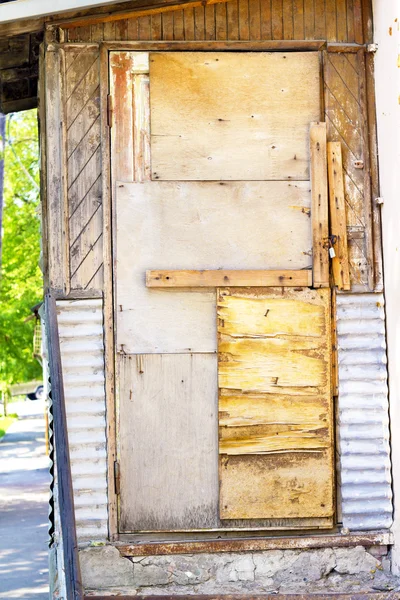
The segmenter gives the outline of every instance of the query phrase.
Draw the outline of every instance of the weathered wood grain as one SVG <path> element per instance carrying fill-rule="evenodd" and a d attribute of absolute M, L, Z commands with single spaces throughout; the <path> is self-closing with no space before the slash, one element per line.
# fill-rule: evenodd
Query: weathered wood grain
<path fill-rule="evenodd" d="M 310 195 L 308 182 L 146 182 L 142 183 L 116 183 L 116 268 L 117 344 L 130 353 L 143 352 L 216 352 L 215 295 L 212 291 L 187 293 L 179 290 L 172 292 L 145 288 L 145 270 L 154 269 L 308 269 L 311 264 L 311 228 L 309 215 Z M 267 227 L 269 232 L 268 240 L 265 234 Z"/>
<path fill-rule="evenodd" d="M 155 271 L 146 271 L 146 286 L 149 288 L 166 288 L 215 287 L 228 286 L 245 287 L 249 286 L 254 287 L 287 286 L 291 287 L 306 286 L 312 286 L 312 274 L 311 270 L 290 271 L 234 270 L 214 270 L 192 271 Z"/>
<path fill-rule="evenodd" d="M 330 233 L 337 240 L 333 247 L 336 256 L 332 258 L 332 267 L 334 282 L 337 286 L 339 290 L 350 290 L 350 279 L 347 240 L 346 208 L 344 190 L 342 162 L 341 142 L 330 142 L 327 149 L 328 161 L 329 195 L 330 229 Z"/>
<path fill-rule="evenodd" d="M 226 288 L 218 290 L 218 379 L 219 391 L 220 513 L 222 519 L 333 517 L 333 415 L 331 390 L 330 290 L 292 289 L 234 289 Z"/>
<path fill-rule="evenodd" d="M 63 78 L 65 83 L 66 145 L 67 152 L 66 165 L 68 193 L 69 273 L 71 290 L 90 289 L 101 292 L 103 288 L 102 274 L 103 252 L 102 242 L 103 224 L 101 165 L 101 141 L 99 53 L 98 49 L 86 48 L 67 49 Z"/>
<path fill-rule="evenodd" d="M 309 122 L 319 118 L 319 61 L 317 53 L 262 54 L 173 52 L 150 54 L 152 180 L 309 180 L 309 159 L 308 136 Z"/>
<path fill-rule="evenodd" d="M 210 354 L 175 354 L 171 355 L 118 355 L 120 374 L 120 420 L 121 476 L 121 531 L 199 528 L 214 526 L 217 518 L 218 478 L 217 387 L 217 356 Z"/>
<path fill-rule="evenodd" d="M 177 14 L 183 9 L 185 14 L 185 26 L 183 32 L 180 16 L 176 20 L 176 25 L 172 22 L 168 11 L 156 13 L 152 9 L 151 18 L 152 22 L 151 33 L 151 40 L 181 39 L 188 40 L 223 39 L 238 40 L 241 31 L 241 39 L 259 40 L 260 38 L 264 40 L 280 39 L 289 40 L 320 39 L 332 42 L 355 42 L 355 15 L 353 1 L 339 0 L 326 0 L 324 9 L 324 0 L 287 0 L 283 3 L 279 0 L 229 0 L 226 4 L 226 11 L 220 9 L 222 2 L 218 2 L 209 8 L 215 9 L 215 26 L 205 28 L 206 11 L 204 6 L 197 4 L 184 6 L 178 4 L 173 12 Z M 142 35 L 142 21 L 149 18 L 148 14 L 141 16 L 139 11 L 136 17 L 126 18 L 126 13 L 118 16 L 129 23 L 136 23 L 136 29 L 129 28 L 128 40 L 145 39 Z M 114 33 L 116 22 L 104 22 L 104 39 L 118 39 Z M 71 28 L 67 31 L 69 41 L 80 41 L 84 27 Z M 360 33 L 360 19 L 358 11 L 358 40 Z M 99 14 L 97 20 L 102 21 Z M 245 36 L 249 30 L 249 37 Z M 157 27 L 153 26 L 157 21 Z"/>
<path fill-rule="evenodd" d="M 374 274 L 371 206 L 370 171 L 370 162 L 368 148 L 368 136 L 365 125 L 367 114 L 366 98 L 362 88 L 364 87 L 365 71 L 364 55 L 346 53 L 340 54 L 325 53 L 324 60 L 325 114 L 327 125 L 328 140 L 341 143 L 348 236 L 348 247 L 351 288 L 352 292 L 362 292 L 373 291 Z"/>
<path fill-rule="evenodd" d="M 322 287 L 329 287 L 329 258 L 328 251 L 329 247 L 328 240 L 329 235 L 328 222 L 328 190 L 327 167 L 327 136 L 325 123 L 312 123 L 310 127 L 310 148 L 312 209 L 311 213 L 312 217 L 313 251 L 313 287 L 317 288 Z"/>

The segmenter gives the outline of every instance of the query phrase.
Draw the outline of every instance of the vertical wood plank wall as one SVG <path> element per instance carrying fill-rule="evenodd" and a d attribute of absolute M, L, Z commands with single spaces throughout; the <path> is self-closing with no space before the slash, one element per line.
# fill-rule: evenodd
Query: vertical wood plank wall
<path fill-rule="evenodd" d="M 242 40 L 325 40 L 333 42 L 363 43 L 363 23 L 359 17 L 362 0 L 286 0 L 277 2 L 269 0 L 231 0 L 223 3 L 201 7 L 191 8 L 118 21 L 75 28 L 67 30 L 67 40 L 75 42 L 96 42 L 106 40 L 163 40 L 167 41 Z"/>
<path fill-rule="evenodd" d="M 193 8 L 75 28 L 65 29 L 64 39 L 69 42 L 84 43 L 83 47 L 65 45 L 65 59 L 62 72 L 65 91 L 63 100 L 66 159 L 60 170 L 64 168 L 67 185 L 67 214 L 63 217 L 66 225 L 65 238 L 69 246 L 64 286 L 59 287 L 70 292 L 85 290 L 100 294 L 103 287 L 103 218 L 101 168 L 99 51 L 94 44 L 104 41 L 169 40 L 173 41 L 230 40 L 323 40 L 341 43 L 362 43 L 369 24 L 360 19 L 361 0 L 343 2 L 339 0 L 287 0 L 278 3 L 267 0 L 230 0 L 216 5 Z M 372 237 L 372 215 L 369 140 L 367 113 L 365 54 L 362 48 L 357 52 L 324 52 L 323 60 L 325 117 L 327 124 L 329 141 L 340 141 L 342 145 L 344 169 L 350 268 L 352 292 L 374 291 L 374 241 Z"/>

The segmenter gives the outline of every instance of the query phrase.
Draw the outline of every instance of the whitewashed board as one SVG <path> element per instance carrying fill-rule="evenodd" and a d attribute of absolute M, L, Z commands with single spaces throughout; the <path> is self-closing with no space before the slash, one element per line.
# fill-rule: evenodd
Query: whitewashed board
<path fill-rule="evenodd" d="M 309 159 L 308 134 L 310 121 L 320 121 L 320 69 L 318 52 L 268 53 L 233 53 L 170 52 L 150 54 L 150 91 L 152 180 L 309 180 Z"/>
<path fill-rule="evenodd" d="M 127 353 L 151 353 L 216 352 L 216 297 L 213 291 L 182 291 L 147 289 L 145 283 L 145 272 L 149 269 L 298 269 L 311 267 L 310 187 L 308 182 L 282 182 L 167 182 L 117 183 L 116 313 L 117 319 L 117 349 Z"/>
<path fill-rule="evenodd" d="M 154 355 L 135 356 L 119 355 L 120 391 L 120 403 L 121 531 L 215 527 L 217 516 L 218 492 L 218 435 L 217 356 L 212 354 Z"/>

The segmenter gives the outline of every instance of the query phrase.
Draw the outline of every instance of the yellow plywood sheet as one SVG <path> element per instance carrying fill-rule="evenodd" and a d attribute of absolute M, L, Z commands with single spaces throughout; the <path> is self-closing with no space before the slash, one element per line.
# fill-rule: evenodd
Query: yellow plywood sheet
<path fill-rule="evenodd" d="M 308 136 L 310 122 L 320 119 L 320 91 L 319 58 L 317 52 L 289 53 L 235 53 L 171 52 L 150 54 L 150 83 L 152 180 L 310 180 Z"/>
<path fill-rule="evenodd" d="M 331 393 L 330 291 L 304 288 L 236 289 L 225 288 L 218 291 L 219 416 L 220 488 L 220 516 L 224 519 L 236 519 L 328 517 L 333 515 L 333 415 Z"/>

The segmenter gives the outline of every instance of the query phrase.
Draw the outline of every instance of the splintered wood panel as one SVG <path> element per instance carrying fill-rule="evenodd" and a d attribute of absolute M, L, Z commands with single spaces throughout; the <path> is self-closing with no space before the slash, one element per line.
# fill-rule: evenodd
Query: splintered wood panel
<path fill-rule="evenodd" d="M 121 531 L 214 527 L 217 517 L 218 491 L 217 369 L 217 356 L 212 354 L 168 355 L 119 355 L 120 387 L 121 509 Z"/>
<path fill-rule="evenodd" d="M 146 271 L 152 269 L 185 270 L 218 269 L 305 269 L 311 267 L 310 187 L 308 182 L 147 182 L 143 183 L 117 183 L 116 188 L 116 242 L 116 287 L 117 347 L 128 353 L 179 352 L 216 352 L 215 292 L 166 291 L 146 288 Z"/>
<path fill-rule="evenodd" d="M 310 176 L 308 139 L 309 123 L 320 118 L 319 61 L 318 53 L 196 53 L 173 53 L 150 54 L 150 91 L 152 180 L 308 180 Z"/>
<path fill-rule="evenodd" d="M 218 290 L 218 344 L 220 488 L 220 515 L 222 519 L 301 518 L 333 518 L 333 424 L 331 390 L 330 299 L 330 290 L 292 289 L 249 289 L 235 290 L 226 288 Z"/>

